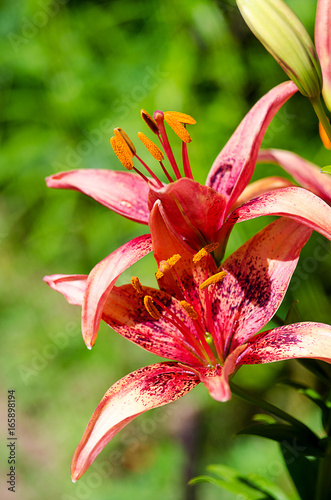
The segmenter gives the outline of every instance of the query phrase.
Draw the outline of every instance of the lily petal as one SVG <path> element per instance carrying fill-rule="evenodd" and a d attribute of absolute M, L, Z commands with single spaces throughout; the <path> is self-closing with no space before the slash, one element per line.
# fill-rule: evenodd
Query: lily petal
<path fill-rule="evenodd" d="M 331 240 L 331 207 L 320 198 L 311 192 L 303 188 L 293 186 L 266 193 L 244 204 L 232 212 L 228 218 L 228 222 L 233 223 L 240 222 L 258 217 L 264 215 L 276 215 L 288 217 L 304 224 L 320 233 Z"/>
<path fill-rule="evenodd" d="M 315 39 L 316 49 L 320 62 L 323 78 L 323 90 L 322 88 L 323 97 L 328 108 L 331 112 L 331 4 L 330 0 L 318 0 L 317 6 L 315 28 Z"/>
<path fill-rule="evenodd" d="M 131 284 L 113 288 L 108 297 L 103 309 L 102 319 L 119 334 L 143 348 L 159 356 L 194 366 L 201 366 L 203 362 L 203 356 L 194 325 L 193 321 L 184 310 L 179 301 L 164 292 L 157 289 L 142 286 L 142 295 L 138 294 Z M 162 303 L 167 310 L 159 319 L 153 319 L 147 311 L 142 298 L 147 295 L 159 303 Z M 176 324 L 180 325 L 180 330 L 170 319 L 176 318 Z"/>
<path fill-rule="evenodd" d="M 237 208 L 244 203 L 260 195 L 273 190 L 291 186 L 294 184 L 287 179 L 281 177 L 273 176 L 270 177 L 262 178 L 248 185 L 237 199 L 233 208 Z"/>
<path fill-rule="evenodd" d="M 149 187 L 147 183 L 139 176 L 130 172 L 125 172 L 97 169 L 80 169 L 74 171 L 62 172 L 51 176 L 46 179 L 47 186 L 51 188 L 70 189 L 79 191 L 93 198 L 98 202 L 119 214 L 127 218 L 144 224 L 148 224 L 149 211 L 147 205 L 147 199 Z"/>
<path fill-rule="evenodd" d="M 237 365 L 266 363 L 295 358 L 314 358 L 329 362 L 331 361 L 331 326 L 326 324 L 314 322 L 303 322 L 283 326 L 258 334 L 249 341 L 247 349 L 243 353 L 238 359 Z"/>
<path fill-rule="evenodd" d="M 172 223 L 173 229 L 183 241 L 193 252 L 197 252 L 203 246 L 209 243 L 217 241 L 217 233 L 224 220 L 226 214 L 225 210 L 226 198 L 209 187 L 201 185 L 192 179 L 183 178 L 158 190 L 151 187 L 149 194 L 148 204 L 150 211 L 157 200 L 161 200 L 165 218 Z"/>
<path fill-rule="evenodd" d="M 56 274 L 52 275 L 46 276 L 43 279 L 52 289 L 61 293 L 67 299 L 68 303 L 75 305 L 82 305 L 84 296 L 86 290 L 87 282 L 87 275 L 73 275 Z"/>
<path fill-rule="evenodd" d="M 219 193 L 224 195 L 227 200 L 227 209 L 230 210 L 232 206 L 249 182 L 253 173 L 259 148 L 267 128 L 272 119 L 281 107 L 298 89 L 294 83 L 291 81 L 280 84 L 270 91 L 255 104 L 242 121 L 234 133 L 215 160 L 209 173 L 207 178 L 206 185 L 213 188 Z"/>
<path fill-rule="evenodd" d="M 88 348 L 92 348 L 95 342 L 102 314 L 103 307 L 106 301 L 108 295 L 120 275 L 133 264 L 149 253 L 152 249 L 152 243 L 150 235 L 148 234 L 136 238 L 123 245 L 96 265 L 89 274 L 87 281 L 87 287 L 82 306 L 82 331 L 84 340 Z"/>
<path fill-rule="evenodd" d="M 227 273 L 222 282 L 214 291 L 212 307 L 216 338 L 220 346 L 223 346 L 225 357 L 238 346 L 244 343 L 267 323 L 275 313 L 281 303 L 298 260 L 301 249 L 307 241 L 311 234 L 311 229 L 290 219 L 280 218 L 270 224 L 252 238 L 226 259 L 222 267 Z"/>
<path fill-rule="evenodd" d="M 71 468 L 72 479 L 75 481 L 82 476 L 109 441 L 130 422 L 139 415 L 153 408 L 159 407 L 172 402 L 182 397 L 194 388 L 199 382 L 198 376 L 181 365 L 165 362 L 142 368 L 128 375 L 117 382 L 107 391 L 91 418 L 82 438 L 73 456 Z"/>
<path fill-rule="evenodd" d="M 316 194 L 330 205 L 331 205 L 331 177 L 322 173 L 320 167 L 319 167 L 296 154 L 289 151 L 274 149 L 270 149 L 266 150 L 260 150 L 257 161 L 261 163 L 273 163 L 278 165 L 290 174 L 300 185 Z"/>

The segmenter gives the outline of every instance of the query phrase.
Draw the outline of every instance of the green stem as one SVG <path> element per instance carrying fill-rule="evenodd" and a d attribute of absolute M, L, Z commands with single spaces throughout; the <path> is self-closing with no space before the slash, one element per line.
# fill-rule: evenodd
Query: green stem
<path fill-rule="evenodd" d="M 305 424 L 298 420 L 294 417 L 283 411 L 274 405 L 263 400 L 258 397 L 248 393 L 246 389 L 241 388 L 232 382 L 230 382 L 231 391 L 239 397 L 244 400 L 259 407 L 264 410 L 271 413 L 276 416 L 290 423 L 296 427 L 298 427 L 307 432 L 311 433 L 312 431 Z"/>
<path fill-rule="evenodd" d="M 331 142 L 331 127 L 330 122 L 325 113 L 324 108 L 321 101 L 320 96 L 313 98 L 310 99 L 312 105 L 319 120 L 330 140 Z"/>

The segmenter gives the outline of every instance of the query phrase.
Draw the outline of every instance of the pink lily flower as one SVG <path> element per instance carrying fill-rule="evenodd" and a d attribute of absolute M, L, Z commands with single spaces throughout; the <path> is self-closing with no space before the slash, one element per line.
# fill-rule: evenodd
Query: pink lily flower
<path fill-rule="evenodd" d="M 151 210 L 156 202 L 167 226 L 188 251 L 196 252 L 203 246 L 216 242 L 220 244 L 214 252 L 214 259 L 220 262 L 234 222 L 226 219 L 235 208 L 249 200 L 260 202 L 259 196 L 267 192 L 274 193 L 293 184 L 282 177 L 266 178 L 248 185 L 251 178 L 264 134 L 272 118 L 280 108 L 298 89 L 293 82 L 286 82 L 271 90 L 251 109 L 216 159 L 208 175 L 205 187 L 194 181 L 187 154 L 187 143 L 191 139 L 184 125 L 195 123 L 188 115 L 172 112 L 168 113 L 156 112 L 153 119 L 144 111 L 143 116 L 150 128 L 159 138 L 176 178 L 175 182 L 162 164 L 163 152 L 143 134 L 138 135 L 152 154 L 160 163 L 170 183 L 165 186 L 150 169 L 142 162 L 149 174 L 149 179 L 133 166 L 132 155 L 141 161 L 131 141 L 121 129 L 116 129 L 112 143 L 115 151 L 127 168 L 134 169 L 138 173 L 90 169 L 63 172 L 49 177 L 46 182 L 49 187 L 78 190 L 90 196 L 114 211 L 130 219 L 148 225 Z M 89 286 L 83 301 L 82 316 L 82 332 L 85 343 L 90 348 L 94 345 L 104 303 L 118 276 L 123 271 L 116 253 L 108 256 L 93 269 L 89 277 Z M 318 215 L 324 207 L 318 197 L 311 193 L 309 200 L 311 212 L 300 221 L 326 235 L 325 225 Z M 183 141 L 183 161 L 184 177 L 182 177 L 171 149 L 165 129 L 164 120 L 173 128 Z M 140 254 L 134 250 L 131 258 L 131 247 L 129 242 L 118 252 L 125 253 L 125 269 L 146 253 Z M 296 201 L 292 202 L 290 191 L 287 197 L 285 191 L 285 199 L 288 205 L 283 215 L 298 218 L 292 206 L 296 207 Z M 299 210 L 305 209 L 304 198 L 299 200 Z M 144 251 L 151 251 L 150 240 Z M 270 212 L 276 211 L 273 205 Z"/>
<path fill-rule="evenodd" d="M 219 270 L 211 254 L 216 244 L 206 245 L 193 256 L 167 227 L 160 210 L 161 202 L 157 200 L 151 212 L 150 223 L 154 254 L 158 266 L 157 277 L 159 289 L 143 286 L 135 276 L 130 284 L 112 288 L 103 304 L 102 319 L 115 331 L 148 351 L 171 360 L 139 369 L 116 382 L 106 393 L 95 411 L 73 456 L 71 471 L 74 482 L 83 474 L 110 440 L 134 418 L 150 409 L 165 405 L 182 397 L 202 381 L 214 399 L 224 402 L 231 397 L 229 379 L 243 364 L 256 364 L 303 357 L 331 361 L 331 327 L 324 324 L 307 322 L 288 325 L 258 333 L 275 314 L 283 298 L 298 260 L 301 249 L 311 235 L 311 229 L 290 219 L 280 218 L 267 226 L 224 261 Z M 64 295 L 70 303 L 82 305 L 88 286 L 88 277 L 79 275 L 55 275 L 44 278 L 50 286 Z"/>
<path fill-rule="evenodd" d="M 156 145 L 142 134 L 138 135 L 155 158 L 159 161 L 168 181 L 168 185 L 161 182 L 151 169 L 138 157 L 134 145 L 121 129 L 115 129 L 115 137 L 111 140 L 114 150 L 126 168 L 135 170 L 137 173 L 90 169 L 84 169 L 55 174 L 46 179 L 47 185 L 52 188 L 71 189 L 83 192 L 114 211 L 130 219 L 148 225 L 150 212 L 158 199 L 162 202 L 160 209 L 168 225 L 187 248 L 194 251 L 209 243 L 218 242 L 219 246 L 214 258 L 221 260 L 232 225 L 226 222 L 226 218 L 234 208 L 250 198 L 271 190 L 290 185 L 288 180 L 278 177 L 273 177 L 248 185 L 254 170 L 259 148 L 269 123 L 280 108 L 298 89 L 293 82 L 286 82 L 274 88 L 258 101 L 246 116 L 216 159 L 210 170 L 205 187 L 194 181 L 187 153 L 187 144 L 191 139 L 185 125 L 196 123 L 192 118 L 182 113 L 156 111 L 153 120 L 146 112 L 142 112 L 143 118 L 159 139 L 171 166 L 175 181 L 163 165 L 163 154 Z M 164 120 L 170 125 L 183 141 L 183 165 L 184 175 L 181 174 L 171 149 L 164 125 Z M 148 178 L 133 165 L 132 156 L 143 164 L 148 173 Z"/>

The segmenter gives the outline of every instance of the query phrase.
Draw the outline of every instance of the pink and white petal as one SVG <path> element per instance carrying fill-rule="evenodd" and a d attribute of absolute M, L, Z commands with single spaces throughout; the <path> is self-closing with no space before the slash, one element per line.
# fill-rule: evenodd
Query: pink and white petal
<path fill-rule="evenodd" d="M 119 214 L 127 218 L 144 224 L 148 224 L 149 212 L 147 205 L 147 201 L 149 186 L 141 177 L 134 173 L 99 169 L 80 169 L 74 171 L 62 172 L 51 176 L 46 179 L 47 186 L 51 188 L 68 189 L 79 191 L 93 198 L 98 202 Z"/>
<path fill-rule="evenodd" d="M 291 81 L 280 84 L 270 91 L 257 102 L 244 118 L 234 133 L 215 160 L 207 177 L 206 185 L 213 188 L 219 193 L 224 195 L 227 200 L 227 210 L 228 212 L 249 182 L 253 173 L 259 148 L 267 128 L 274 116 L 290 97 L 298 91 L 296 85 Z"/>
<path fill-rule="evenodd" d="M 287 179 L 281 177 L 275 176 L 271 176 L 264 178 L 260 179 L 248 185 L 237 199 L 232 209 L 234 209 L 245 203 L 250 200 L 260 195 L 273 190 L 291 186 L 294 184 Z"/>
<path fill-rule="evenodd" d="M 46 276 L 43 279 L 52 289 L 61 293 L 66 299 L 70 304 L 77 305 L 82 305 L 84 296 L 86 290 L 87 282 L 87 275 L 71 275 L 56 274 L 52 275 Z"/>
<path fill-rule="evenodd" d="M 103 309 L 102 319 L 119 334 L 148 351 L 159 356 L 194 366 L 201 366 L 205 360 L 193 320 L 188 315 L 177 300 L 166 293 L 150 287 L 142 287 L 143 292 L 140 296 L 130 284 L 112 288 Z M 145 308 L 143 298 L 147 295 L 153 298 L 155 306 L 161 314 L 158 320 L 152 318 Z M 163 305 L 166 310 L 162 311 L 159 304 Z"/>
<path fill-rule="evenodd" d="M 315 230 L 327 238 L 331 240 L 331 207 L 324 201 L 313 193 L 303 188 L 294 186 L 266 193 L 244 204 L 232 212 L 228 218 L 228 222 L 233 223 L 240 222 L 258 217 L 264 215 L 277 215 L 291 218 Z"/>
<path fill-rule="evenodd" d="M 283 326 L 261 333 L 252 338 L 248 343 L 248 347 L 238 359 L 237 365 L 266 363 L 295 358 L 313 358 L 325 361 L 331 363 L 331 326 L 326 324 L 314 322 L 302 322 Z"/>
<path fill-rule="evenodd" d="M 273 163 L 278 165 L 290 174 L 300 185 L 316 194 L 330 205 L 331 205 L 331 177 L 324 173 L 322 173 L 320 167 L 319 167 L 296 154 L 289 151 L 274 149 L 269 149 L 267 150 L 260 150 L 257 161 L 261 163 Z"/>
<path fill-rule="evenodd" d="M 138 370 L 126 376 L 114 384 L 105 394 L 95 411 L 73 456 L 71 467 L 71 473 L 73 481 L 79 479 L 90 466 L 97 456 L 113 437 L 130 422 L 139 415 L 153 408 L 159 407 L 177 400 L 192 390 L 199 382 L 198 376 L 185 367 L 174 363 L 159 363 Z"/>
<path fill-rule="evenodd" d="M 300 255 L 300 251 L 311 235 L 311 229 L 290 219 L 280 218 L 270 224 L 252 238 L 226 259 L 221 268 L 227 272 L 222 282 L 214 288 L 212 310 L 215 328 L 215 336 L 219 345 L 223 347 L 225 357 L 239 345 L 244 343 L 255 334 L 272 318 L 279 306 L 284 296 Z"/>
<path fill-rule="evenodd" d="M 323 79 L 323 97 L 328 108 L 331 112 L 331 4 L 330 0 L 318 0 L 317 7 L 315 27 L 315 43 L 317 52 L 321 66 Z"/>
<path fill-rule="evenodd" d="M 119 276 L 132 265 L 146 255 L 152 250 L 152 243 L 151 236 L 149 234 L 137 237 L 123 245 L 96 265 L 92 270 L 87 279 L 87 287 L 82 306 L 82 331 L 84 340 L 88 348 L 92 348 L 95 342 L 102 314 L 103 307 L 111 290 Z"/>

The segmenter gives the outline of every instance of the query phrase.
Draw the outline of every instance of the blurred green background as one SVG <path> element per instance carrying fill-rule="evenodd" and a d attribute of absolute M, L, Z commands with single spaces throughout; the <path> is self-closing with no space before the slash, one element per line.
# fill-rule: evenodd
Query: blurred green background
<path fill-rule="evenodd" d="M 256 472 L 276 481 L 295 499 L 295 494 L 284 470 L 276 443 L 252 437 L 233 438 L 233 434 L 250 421 L 255 409 L 236 398 L 225 404 L 215 403 L 201 386 L 182 400 L 139 417 L 109 444 L 87 474 L 74 486 L 69 473 L 71 456 L 93 411 L 109 385 L 131 371 L 155 361 L 156 357 L 129 343 L 102 325 L 95 348 L 88 352 L 80 335 L 80 312 L 41 282 L 46 273 L 85 273 L 117 247 L 137 235 L 146 233 L 146 227 L 131 223 L 77 192 L 46 189 L 45 176 L 73 168 L 99 168 L 122 169 L 108 142 L 114 127 L 120 126 L 133 138 L 138 130 L 147 131 L 139 116 L 140 108 L 184 111 L 197 119 L 197 124 L 189 129 L 193 140 L 188 150 L 195 178 L 203 183 L 213 160 L 253 103 L 287 76 L 247 29 L 232 1 L 191 0 L 103 1 L 53 0 L 2 1 L 0 27 L 1 86 L 0 217 L 1 315 L 1 428 L 6 438 L 7 389 L 16 389 L 17 405 L 18 464 L 17 497 L 21 499 L 100 500 L 153 500 L 201 500 L 236 498 L 209 485 L 187 487 L 187 481 L 211 463 L 224 463 L 245 472 Z M 328 244 L 322 236 L 314 234 L 305 249 L 280 315 L 284 317 L 293 299 L 299 299 L 298 307 L 304 320 L 329 321 L 330 294 Z M 268 131 L 263 145 L 291 150 L 322 166 L 331 162 L 319 139 L 315 116 L 307 100 L 298 94 L 279 112 Z M 268 390 L 269 385 L 291 374 L 299 381 L 309 381 L 309 374 L 296 361 L 240 369 L 235 382 L 265 394 L 267 398 L 320 429 L 319 416 L 307 402 L 281 386 Z M 229 242 L 229 253 L 266 224 L 267 218 L 237 225 Z M 313 36 L 316 0 L 289 1 Z M 135 265 L 134 273 L 147 285 L 156 270 L 150 256 Z M 281 173 L 278 167 L 258 166 L 253 178 Z M 8 471 L 5 438 L 0 448 L 2 479 Z M 1 483 L 1 498 L 8 498 L 7 484 Z M 130 269 L 118 282 L 126 283 L 133 273 Z M 311 258 L 316 247 L 324 258 Z M 179 153 L 179 142 L 172 136 L 175 152 Z"/>

